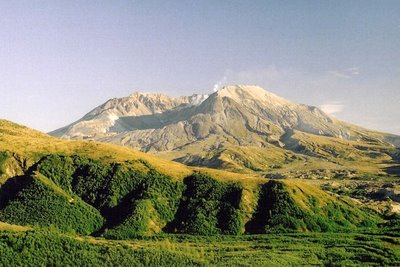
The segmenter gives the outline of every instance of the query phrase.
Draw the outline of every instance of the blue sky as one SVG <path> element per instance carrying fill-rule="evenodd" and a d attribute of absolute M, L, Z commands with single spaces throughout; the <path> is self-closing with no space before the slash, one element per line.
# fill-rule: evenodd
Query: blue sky
<path fill-rule="evenodd" d="M 135 91 L 149 91 L 166 93 L 174 96 L 213 92 L 213 87 L 239 83 L 257 84 L 270 91 L 294 101 L 318 106 L 340 119 L 374 129 L 400 134 L 400 1 L 339 0 L 335 1 L 265 1 L 154 1 L 150 0 L 110 1 L 0 1 L 0 117 L 15 121 L 43 131 L 53 130 L 78 119 L 91 109 L 110 98 L 125 96 Z"/>

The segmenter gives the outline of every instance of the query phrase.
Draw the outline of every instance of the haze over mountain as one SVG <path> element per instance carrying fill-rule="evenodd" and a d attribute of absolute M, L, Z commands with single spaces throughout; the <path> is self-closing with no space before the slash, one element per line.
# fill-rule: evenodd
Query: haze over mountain
<path fill-rule="evenodd" d="M 381 152 L 382 148 L 395 150 L 400 144 L 400 136 L 376 132 L 340 121 L 327 114 L 315 107 L 292 102 L 269 92 L 257 86 L 237 85 L 226 87 L 210 95 L 197 95 L 175 98 L 160 94 L 135 93 L 127 97 L 112 99 L 91 111 L 78 121 L 49 134 L 67 139 L 86 139 L 112 143 L 132 147 L 146 152 L 157 153 L 164 157 L 189 164 L 236 169 L 235 164 L 240 166 L 253 165 L 251 169 L 267 169 L 276 165 L 276 155 L 265 159 L 273 152 L 284 158 L 293 158 L 298 154 L 326 160 L 336 163 L 333 159 L 339 156 L 341 150 L 347 158 L 365 152 L 353 146 L 368 145 L 368 150 Z M 326 140 L 332 142 L 332 138 L 337 139 L 335 148 L 326 149 Z M 253 154 L 256 152 L 263 155 L 263 161 Z M 251 151 L 238 151 L 251 147 Z M 351 146 L 345 142 L 355 142 Z M 363 144 L 354 144 L 359 141 Z"/>

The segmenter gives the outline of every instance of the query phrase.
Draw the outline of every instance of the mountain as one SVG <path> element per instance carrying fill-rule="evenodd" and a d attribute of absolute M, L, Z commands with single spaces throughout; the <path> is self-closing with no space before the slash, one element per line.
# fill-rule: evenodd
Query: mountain
<path fill-rule="evenodd" d="M 400 138 L 392 135 L 382 135 L 337 120 L 315 107 L 294 103 L 273 94 L 257 86 L 228 86 L 209 96 L 205 95 L 195 95 L 188 97 L 172 98 L 161 94 L 135 93 L 128 97 L 110 100 L 90 112 L 77 122 L 49 134 L 69 139 L 81 138 L 86 139 L 103 134 L 103 139 L 113 141 L 124 138 L 123 144 L 128 144 L 146 151 L 153 150 L 162 151 L 175 149 L 179 147 L 190 145 L 191 142 L 218 135 L 230 142 L 240 145 L 254 144 L 258 146 L 275 141 L 280 141 L 284 135 L 294 130 L 317 135 L 334 137 L 350 140 L 363 140 L 392 143 L 400 146 Z M 141 136 L 145 136 L 152 140 L 136 140 Z M 162 141 L 160 135 L 164 135 L 164 139 L 169 139 L 168 143 Z"/>
<path fill-rule="evenodd" d="M 256 86 L 237 86 L 225 87 L 209 96 L 199 95 L 188 97 L 172 98 L 158 94 L 148 94 L 136 93 L 126 98 L 112 99 L 90 112 L 77 122 L 49 134 L 67 139 L 94 140 L 127 146 L 146 152 L 155 153 L 162 157 L 190 165 L 205 166 L 243 172 L 253 171 L 272 172 L 286 176 L 310 176 L 310 172 L 302 173 L 303 164 L 320 178 L 327 176 L 348 175 L 358 173 L 384 173 L 388 170 L 395 170 L 399 159 L 400 136 L 376 132 L 340 121 L 325 113 L 316 107 L 299 104 L 287 100 Z M 328 172 L 318 173 L 322 169 L 328 169 Z"/>

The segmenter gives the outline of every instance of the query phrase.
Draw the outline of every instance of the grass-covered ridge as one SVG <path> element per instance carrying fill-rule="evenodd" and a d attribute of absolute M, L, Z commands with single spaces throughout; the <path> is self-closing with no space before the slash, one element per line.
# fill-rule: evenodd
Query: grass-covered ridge
<path fill-rule="evenodd" d="M 73 231 L 83 234 L 103 235 L 108 238 L 125 239 L 158 234 L 162 232 L 194 234 L 198 235 L 241 234 L 245 232 L 251 234 L 271 232 L 302 231 L 327 232 L 356 230 L 360 228 L 376 227 L 379 217 L 362 210 L 349 203 L 306 184 L 284 181 L 266 181 L 257 185 L 257 191 L 249 191 L 244 181 L 225 181 L 214 178 L 208 174 L 196 172 L 182 180 L 177 180 L 156 170 L 151 164 L 143 160 L 133 160 L 122 162 L 109 162 L 76 155 L 71 156 L 52 154 L 45 156 L 29 169 L 27 174 L 9 179 L 0 189 L 0 220 L 14 224 L 27 225 L 53 226 L 65 232 Z M 249 209 L 249 201 L 256 201 L 254 209 Z"/>
<path fill-rule="evenodd" d="M 111 236 L 119 238 L 127 238 L 140 235 L 157 234 L 168 222 L 173 220 L 182 194 L 183 186 L 182 182 L 176 181 L 170 177 L 160 173 L 145 161 L 141 160 L 135 160 L 122 163 L 108 163 L 80 156 L 69 156 L 49 155 L 40 160 L 36 169 L 64 190 L 78 197 L 101 212 L 106 221 L 102 228 L 106 231 L 106 236 Z"/>
<path fill-rule="evenodd" d="M 260 197 L 258 207 L 252 219 L 246 226 L 246 231 L 250 233 L 260 233 L 290 231 L 299 231 L 328 232 L 356 230 L 360 227 L 369 227 L 374 228 L 381 219 L 377 216 L 356 208 L 343 201 L 336 201 L 325 193 L 319 190 L 319 197 L 315 194 L 305 194 L 301 187 L 294 187 L 282 182 L 270 181 L 261 187 Z M 324 199 L 324 195 L 329 199 L 328 201 Z"/>
<path fill-rule="evenodd" d="M 21 125 L 5 120 L 0 119 L 0 151 L 8 152 L 17 154 L 20 158 L 25 159 L 32 165 L 45 156 L 51 154 L 59 154 L 71 156 L 74 155 L 86 156 L 106 162 L 123 162 L 129 160 L 145 160 L 161 172 L 174 178 L 182 179 L 184 177 L 191 174 L 192 170 L 184 165 L 178 163 L 160 159 L 154 156 L 121 146 L 114 145 L 96 142 L 74 141 L 64 140 L 52 137 L 48 135 Z"/>

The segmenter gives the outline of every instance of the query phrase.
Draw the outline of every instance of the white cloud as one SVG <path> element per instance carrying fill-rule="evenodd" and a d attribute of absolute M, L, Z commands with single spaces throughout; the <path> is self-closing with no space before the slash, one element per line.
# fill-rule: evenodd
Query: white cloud
<path fill-rule="evenodd" d="M 327 73 L 338 78 L 350 79 L 351 77 L 351 76 L 342 72 L 338 71 L 330 71 Z"/>
<path fill-rule="evenodd" d="M 360 70 L 359 67 L 352 67 L 342 70 L 336 70 L 328 71 L 328 74 L 332 75 L 339 78 L 349 79 L 360 74 Z"/>
<path fill-rule="evenodd" d="M 327 103 L 320 105 L 320 109 L 326 113 L 331 114 L 336 114 L 342 112 L 344 110 L 345 106 L 339 102 L 330 102 L 332 103 Z"/>
<path fill-rule="evenodd" d="M 345 70 L 346 71 L 351 74 L 354 75 L 358 75 L 360 74 L 360 70 L 359 67 L 352 67 Z"/>

